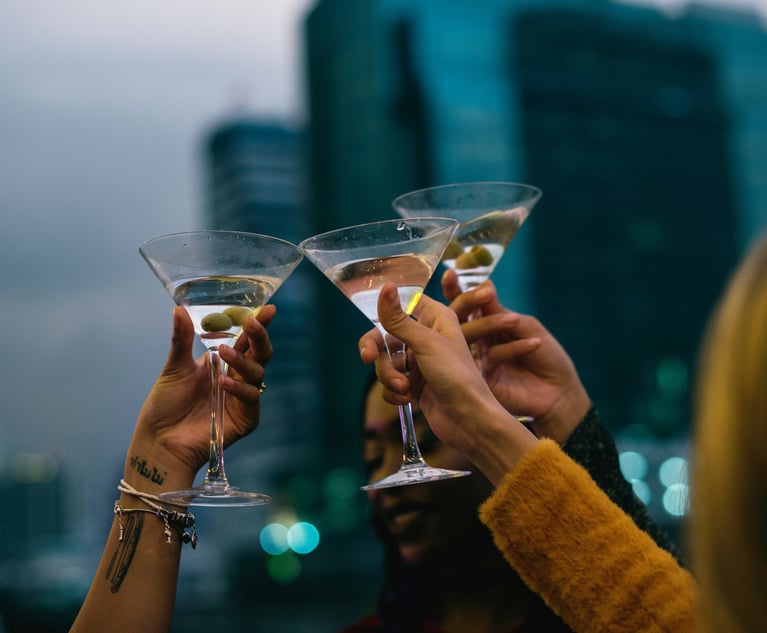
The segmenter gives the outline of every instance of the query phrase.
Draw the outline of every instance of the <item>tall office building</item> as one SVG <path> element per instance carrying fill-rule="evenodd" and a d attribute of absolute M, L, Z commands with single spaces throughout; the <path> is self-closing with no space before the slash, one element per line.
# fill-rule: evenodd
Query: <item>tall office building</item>
<path fill-rule="evenodd" d="M 229 555 L 220 571 L 231 588 L 225 598 L 206 606 L 203 599 L 210 594 L 209 570 L 201 569 L 196 581 L 187 577 L 179 601 L 185 605 L 177 619 L 179 630 L 195 630 L 214 612 L 217 623 L 231 628 L 251 622 L 254 610 L 264 630 L 296 632 L 337 629 L 360 615 L 375 592 L 380 555 L 368 528 L 365 497 L 359 489 L 361 478 L 350 469 L 339 468 L 333 457 L 339 438 L 326 428 L 322 412 L 320 356 L 324 332 L 334 318 L 318 309 L 318 294 L 337 292 L 308 261 L 303 261 L 273 297 L 279 313 L 268 329 L 275 353 L 267 366 L 260 425 L 254 435 L 227 449 L 229 475 L 238 486 L 268 492 L 273 502 L 260 514 L 261 525 L 249 519 L 232 522 L 226 511 L 206 517 L 207 522 L 218 521 L 227 541 Z M 296 243 L 312 234 L 314 226 L 307 208 L 305 146 L 302 131 L 250 118 L 233 118 L 215 127 L 205 139 L 206 223 L 209 227 L 264 233 Z M 307 521 L 319 531 L 317 551 L 292 544 L 299 554 L 264 529 L 266 525 L 279 531 Z M 357 428 L 346 428 L 346 437 L 359 438 Z M 347 588 L 340 595 L 337 588 L 345 583 Z"/>
<path fill-rule="evenodd" d="M 709 4 L 693 4 L 682 18 L 699 39 L 715 49 L 720 85 L 726 98 L 730 123 L 729 149 L 732 162 L 732 175 L 737 197 L 739 212 L 737 220 L 739 250 L 746 248 L 767 226 L 767 161 L 763 160 L 767 153 L 767 40 L 764 23 L 753 10 L 716 7 Z"/>
<path fill-rule="evenodd" d="M 690 380 L 705 322 L 736 257 L 736 208 L 728 143 L 730 124 L 714 47 L 692 37 L 686 23 L 651 14 L 613 10 L 526 10 L 514 23 L 516 46 L 514 61 L 518 80 L 528 173 L 546 192 L 547 206 L 531 226 L 536 279 L 534 294 L 538 312 L 569 350 L 606 419 L 616 425 L 645 425 L 663 436 L 687 429 Z"/>
<path fill-rule="evenodd" d="M 733 165 L 732 135 L 745 90 L 733 92 L 726 65 L 731 63 L 709 32 L 723 33 L 718 23 L 706 18 L 668 17 L 652 9 L 591 0 L 547 1 L 321 0 L 307 19 L 307 62 L 310 104 L 313 207 L 322 228 L 392 217 L 390 202 L 396 195 L 418 187 L 472 180 L 514 180 L 539 185 L 545 193 L 492 276 L 506 306 L 533 312 L 552 328 L 575 358 L 590 393 L 614 428 L 646 423 L 654 435 L 684 434 L 689 424 L 689 387 L 702 326 L 738 254 L 743 189 L 732 173 L 754 158 L 741 151 L 741 164 Z M 365 328 L 351 317 L 342 300 L 329 297 L 325 309 L 346 320 L 325 338 L 334 350 L 350 345 L 350 330 Z M 748 24 L 752 63 L 760 60 L 765 31 Z M 336 410 L 349 398 L 347 380 L 342 391 L 327 384 L 328 406 Z M 358 363 L 354 347 L 346 357 L 336 357 L 338 372 L 348 375 Z M 736 49 L 737 24 L 729 24 L 729 45 Z M 755 185 L 750 195 L 763 195 Z"/>
<path fill-rule="evenodd" d="M 310 120 L 309 144 L 313 210 L 319 230 L 396 217 L 390 203 L 397 195 L 425 186 L 471 180 L 527 180 L 516 131 L 516 106 L 509 76 L 507 19 L 511 2 L 507 0 L 484 0 L 478 4 L 457 0 L 323 0 L 317 3 L 306 22 L 306 59 Z M 359 425 L 360 398 L 366 382 L 356 349 L 356 338 L 371 326 L 337 290 L 322 295 L 322 314 L 333 315 L 333 327 L 325 332 L 327 379 L 324 390 L 327 422 L 344 438 L 342 431 Z M 507 305 L 529 309 L 526 228 L 522 228 L 494 275 Z M 339 452 L 354 455 L 359 448 L 354 437 L 339 447 Z M 531 0 L 517 3 L 521 6 L 536 4 Z"/>
<path fill-rule="evenodd" d="M 66 498 L 66 479 L 56 458 L 52 455 L 44 453 L 30 453 L 17 456 L 11 463 L 5 464 L 0 461 L 0 492 L 13 512 L 4 512 L 0 518 L 0 559 L 5 559 L 32 549 L 41 544 L 53 543 L 63 539 L 67 531 L 65 516 Z"/>
<path fill-rule="evenodd" d="M 237 451 L 238 485 L 274 489 L 286 478 L 303 469 L 312 469 L 318 465 L 322 444 L 319 386 L 314 378 L 316 363 L 313 353 L 317 332 L 317 321 L 313 316 L 315 285 L 308 281 L 309 267 L 303 262 L 278 290 L 272 301 L 278 308 L 278 316 L 270 326 L 269 330 L 275 353 L 267 368 L 265 381 L 268 386 L 260 425 L 253 438 L 235 445 L 232 451 Z M 270 235 L 296 243 L 309 233 L 305 177 L 304 137 L 301 131 L 251 118 L 244 117 L 227 120 L 210 131 L 204 146 L 206 194 L 205 222 L 208 228 L 238 230 Z"/>
<path fill-rule="evenodd" d="M 6 509 L 0 517 L 0 631 L 44 631 L 67 630 L 76 615 L 92 579 L 97 552 L 83 552 L 76 540 L 68 538 L 70 527 L 83 528 L 80 516 L 76 525 L 69 525 L 66 517 L 67 493 L 79 482 L 70 480 L 58 460 L 49 453 L 23 453 L 6 463 L 0 460 L 0 492 Z"/>

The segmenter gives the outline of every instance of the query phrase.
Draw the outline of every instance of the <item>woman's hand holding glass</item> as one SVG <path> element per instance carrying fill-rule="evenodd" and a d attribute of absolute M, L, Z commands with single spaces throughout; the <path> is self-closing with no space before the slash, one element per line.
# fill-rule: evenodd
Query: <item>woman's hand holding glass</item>
<path fill-rule="evenodd" d="M 125 482 L 137 491 L 151 495 L 188 487 L 209 457 L 211 380 L 209 353 L 196 360 L 192 351 L 196 337 L 191 319 L 184 308 L 176 307 L 173 313 L 173 329 L 170 349 L 165 365 L 142 406 L 126 458 L 124 476 Z M 181 549 L 181 535 L 164 523 L 161 516 L 148 516 L 149 507 L 136 496 L 124 491 L 114 509 L 120 512 L 113 523 L 101 561 L 83 605 L 70 633 L 119 630 L 125 632 L 170 631 Z M 272 356 L 272 347 L 265 328 L 275 315 L 275 307 L 267 304 L 255 317 L 249 316 L 243 324 L 243 332 L 233 347 L 220 347 L 220 357 L 231 366 L 228 375 L 219 377 L 219 384 L 231 396 L 226 399 L 227 422 L 223 444 L 230 444 L 254 430 L 258 426 L 265 365 Z M 187 509 L 175 507 L 180 512 Z"/>
<path fill-rule="evenodd" d="M 442 291 L 461 322 L 465 337 L 470 344 L 481 342 L 484 351 L 485 377 L 492 392 L 508 411 L 534 418 L 531 426 L 539 437 L 549 437 L 561 444 L 565 442 L 590 408 L 590 399 L 567 352 L 543 325 L 534 317 L 513 312 L 499 304 L 497 293 L 492 281 L 486 281 L 472 292 L 461 293 L 455 272 L 450 270 L 442 276 Z M 480 312 L 483 318 L 475 317 Z"/>
<path fill-rule="evenodd" d="M 407 316 L 401 309 L 395 285 L 387 284 L 382 290 L 378 305 L 378 314 L 385 329 L 408 345 L 409 376 L 398 371 L 385 353 L 380 333 L 376 330 L 370 331 L 360 339 L 360 352 L 363 362 L 376 364 L 376 372 L 384 387 L 384 398 L 394 404 L 412 396 L 416 398 L 431 428 L 443 443 L 462 452 L 483 471 L 490 481 L 496 484 L 537 441 L 534 435 L 516 420 L 494 397 L 475 362 L 455 313 L 448 307 L 426 296 L 422 297 L 414 313 L 418 321 Z"/>
<path fill-rule="evenodd" d="M 170 350 L 164 367 L 142 407 L 126 459 L 125 474 L 127 480 L 137 489 L 155 494 L 162 490 L 189 486 L 202 466 L 208 461 L 210 436 L 210 408 L 211 388 L 207 354 L 196 360 L 193 355 L 195 333 L 191 319 L 183 308 L 175 307 L 173 314 L 173 332 Z M 266 328 L 276 312 L 274 305 L 266 305 L 255 317 L 249 316 L 243 324 L 243 333 L 233 347 L 221 346 L 220 356 L 230 367 L 230 374 L 219 378 L 222 389 L 232 396 L 226 399 L 227 424 L 225 428 L 224 444 L 228 445 L 253 431 L 259 424 L 260 399 L 265 367 L 273 354 Z"/>

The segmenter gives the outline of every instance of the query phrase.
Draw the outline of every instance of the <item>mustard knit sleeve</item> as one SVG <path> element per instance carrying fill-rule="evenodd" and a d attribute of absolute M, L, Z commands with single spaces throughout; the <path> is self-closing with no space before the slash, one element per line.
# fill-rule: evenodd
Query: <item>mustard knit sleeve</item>
<path fill-rule="evenodd" d="M 504 479 L 494 494 L 480 509 L 481 519 L 492 531 L 497 546 L 518 573 L 574 631 L 587 633 L 689 632 L 694 630 L 696 586 L 692 576 L 677 563 L 669 553 L 662 549 L 598 488 L 585 470 L 564 454 L 555 442 L 543 439 Z"/>

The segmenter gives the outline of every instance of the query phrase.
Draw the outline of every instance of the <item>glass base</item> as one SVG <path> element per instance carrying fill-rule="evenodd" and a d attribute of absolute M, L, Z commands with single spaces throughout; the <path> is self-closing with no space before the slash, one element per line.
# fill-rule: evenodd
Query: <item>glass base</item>
<path fill-rule="evenodd" d="M 244 491 L 226 484 L 203 484 L 197 487 L 182 490 L 165 492 L 159 495 L 160 500 L 169 503 L 185 506 L 230 507 L 239 507 L 269 504 L 272 498 L 267 495 L 259 493 Z"/>
<path fill-rule="evenodd" d="M 376 482 L 361 487 L 362 490 L 374 490 L 409 485 L 454 478 L 470 475 L 472 471 L 467 471 L 453 470 L 431 467 L 425 464 L 414 464 L 412 465 L 403 465 L 400 470 Z"/>

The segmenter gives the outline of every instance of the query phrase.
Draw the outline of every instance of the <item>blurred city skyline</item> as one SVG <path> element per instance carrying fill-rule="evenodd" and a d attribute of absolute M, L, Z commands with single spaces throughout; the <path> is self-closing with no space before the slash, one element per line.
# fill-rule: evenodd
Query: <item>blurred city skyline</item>
<path fill-rule="evenodd" d="M 163 363 L 169 341 L 171 308 L 169 297 L 140 258 L 137 245 L 154 235 L 198 228 L 202 223 L 201 146 L 205 132 L 219 120 L 245 108 L 263 117 L 298 122 L 303 118 L 298 73 L 301 19 L 309 0 L 286 0 L 266 9 L 243 0 L 220 4 L 168 2 L 160 6 L 142 2 L 117 5 L 81 0 L 62 6 L 44 2 L 10 2 L 0 5 L 0 35 L 5 55 L 0 56 L 0 258 L 6 271 L 0 289 L 0 318 L 7 328 L 22 317 L 24 335 L 6 339 L 3 368 L 0 464 L 7 465 L 21 452 L 49 452 L 59 457 L 82 484 L 73 486 L 71 502 L 76 509 L 89 505 L 89 496 L 112 494 L 139 406 Z M 87 519 L 81 529 L 101 531 Z"/>
<path fill-rule="evenodd" d="M 4 271 L 0 285 L 0 320 L 6 332 L 23 334 L 5 338 L 0 391 L 0 474 L 5 475 L 18 457 L 26 453 L 50 453 L 65 466 L 66 503 L 78 516 L 71 528 L 82 539 L 99 547 L 111 515 L 110 500 L 122 470 L 122 461 L 140 405 L 163 364 L 169 343 L 172 302 L 137 253 L 140 242 L 159 234 L 199 228 L 204 224 L 203 142 L 218 123 L 240 115 L 301 127 L 306 121 L 302 31 L 304 18 L 315 0 L 287 0 L 267 5 L 238 0 L 223 3 L 133 2 L 120 7 L 91 0 L 73 0 L 65 6 L 41 0 L 9 0 L 0 5 L 0 36 L 5 54 L 0 57 L 0 258 Z M 650 5 L 674 14 L 690 3 L 681 1 L 621 0 L 625 4 Z M 723 0 L 706 5 L 754 7 L 767 22 L 767 0 Z M 256 434 L 228 453 L 227 470 L 237 480 L 237 453 L 259 440 Z M 244 522 L 267 516 L 259 510 L 244 514 Z"/>
<path fill-rule="evenodd" d="M 201 137 L 219 121 L 240 113 L 301 125 L 306 115 L 303 95 L 301 29 L 312 0 L 287 0 L 266 9 L 241 0 L 219 5 L 135 2 L 121 7 L 85 0 L 68 3 L 66 11 L 42 1 L 4 3 L 0 8 L 0 33 L 6 53 L 0 62 L 0 194 L 3 276 L 0 312 L 7 327 L 23 318 L 25 337 L 9 337 L 3 357 L 1 464 L 20 451 L 72 451 L 75 447 L 107 443 L 101 458 L 120 460 L 139 405 L 164 359 L 170 323 L 170 301 L 137 256 L 138 243 L 157 234 L 197 228 L 202 221 Z M 767 0 L 710 4 L 751 6 L 767 12 Z M 687 2 L 638 2 L 676 11 Z M 81 457 L 69 456 L 87 468 Z"/>

